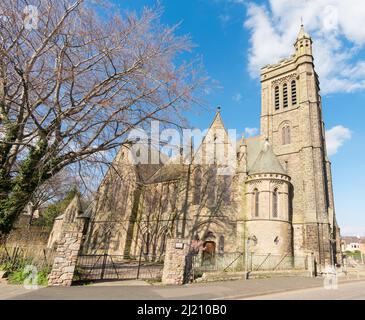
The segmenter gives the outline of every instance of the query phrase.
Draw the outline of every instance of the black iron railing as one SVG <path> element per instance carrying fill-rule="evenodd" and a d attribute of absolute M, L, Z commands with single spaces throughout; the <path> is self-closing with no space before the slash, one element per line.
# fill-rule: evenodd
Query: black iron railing
<path fill-rule="evenodd" d="M 121 255 L 114 255 L 105 254 L 101 255 L 80 255 L 78 258 L 75 275 L 75 280 L 115 280 L 138 279 L 153 279 L 158 280 L 162 278 L 163 260 L 153 260 L 152 257 L 148 257 L 144 256 L 143 259 L 126 259 Z"/>

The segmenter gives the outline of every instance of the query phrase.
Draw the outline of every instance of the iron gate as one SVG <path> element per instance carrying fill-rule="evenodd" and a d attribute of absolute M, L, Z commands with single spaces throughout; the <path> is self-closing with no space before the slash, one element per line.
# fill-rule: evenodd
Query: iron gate
<path fill-rule="evenodd" d="M 101 255 L 79 255 L 76 266 L 74 279 L 83 281 L 86 280 L 116 280 L 139 279 L 149 279 L 158 280 L 162 279 L 163 261 L 160 257 L 160 259 L 145 257 L 142 259 L 124 259 L 123 256 L 105 254 Z"/>

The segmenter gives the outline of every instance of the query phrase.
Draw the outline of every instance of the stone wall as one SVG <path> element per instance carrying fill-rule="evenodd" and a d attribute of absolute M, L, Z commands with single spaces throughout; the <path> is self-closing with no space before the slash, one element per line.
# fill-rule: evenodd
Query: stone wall
<path fill-rule="evenodd" d="M 6 245 L 10 247 L 37 247 L 46 248 L 47 243 L 50 232 L 47 228 L 41 227 L 42 226 L 29 225 L 29 216 L 21 216 L 17 222 L 14 229 L 11 231 L 6 240 Z"/>
<path fill-rule="evenodd" d="M 184 284 L 184 277 L 186 265 L 186 256 L 188 255 L 190 247 L 190 240 L 186 239 L 167 239 L 166 251 L 162 279 L 163 284 Z"/>

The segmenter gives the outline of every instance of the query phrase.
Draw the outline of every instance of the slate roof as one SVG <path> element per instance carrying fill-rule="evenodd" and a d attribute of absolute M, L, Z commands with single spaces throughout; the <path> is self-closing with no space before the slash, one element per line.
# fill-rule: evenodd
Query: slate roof
<path fill-rule="evenodd" d="M 250 170 L 254 164 L 262 148 L 263 140 L 260 135 L 255 137 L 251 137 L 244 140 L 246 140 L 247 148 L 247 166 L 248 170 Z M 242 143 L 242 141 L 239 142 Z"/>
<path fill-rule="evenodd" d="M 187 165 L 179 164 L 166 164 L 166 165 L 162 167 L 154 174 L 148 179 L 146 183 L 148 184 L 155 183 L 164 182 L 178 179 L 187 173 L 188 167 Z"/>
<path fill-rule="evenodd" d="M 275 173 L 286 174 L 286 172 L 280 163 L 277 157 L 274 153 L 272 148 L 269 142 L 266 139 L 261 145 L 261 150 L 252 166 L 252 167 L 249 168 L 249 174 L 262 173 Z"/>

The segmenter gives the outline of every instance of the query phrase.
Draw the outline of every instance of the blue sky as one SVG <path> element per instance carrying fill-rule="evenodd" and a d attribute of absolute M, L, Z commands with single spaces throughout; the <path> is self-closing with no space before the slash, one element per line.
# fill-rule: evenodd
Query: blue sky
<path fill-rule="evenodd" d="M 238 0 L 161 0 L 165 11 L 162 17 L 162 22 L 171 25 L 181 22 L 178 34 L 189 34 L 196 46 L 194 54 L 202 55 L 205 68 L 209 76 L 219 83 L 220 89 L 207 94 L 205 98 L 212 111 L 187 116 L 192 126 L 205 129 L 213 119 L 215 106 L 222 106 L 222 116 L 227 128 L 235 128 L 239 132 L 253 133 L 259 127 L 260 99 L 259 67 L 269 63 L 276 63 L 278 59 L 288 56 L 293 53 L 293 42 L 299 30 L 301 18 L 306 29 L 313 37 L 316 69 L 320 77 L 323 103 L 324 119 L 328 133 L 328 147 L 332 164 L 337 219 L 344 235 L 365 235 L 365 215 L 363 201 L 365 194 L 364 149 L 365 129 L 364 121 L 365 109 L 365 30 L 362 26 L 365 15 L 365 2 L 361 0 L 308 0 L 304 1 L 290 0 L 264 0 L 260 1 Z M 150 0 L 115 0 L 122 8 L 139 10 L 144 6 L 153 5 L 157 2 Z"/>

